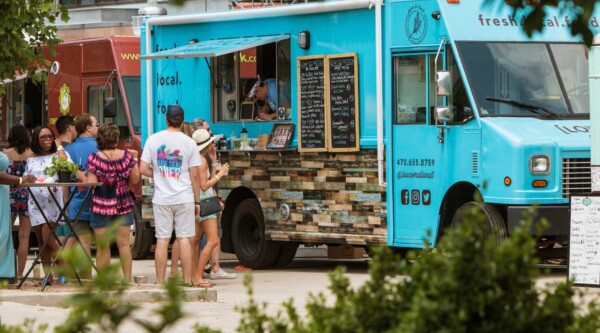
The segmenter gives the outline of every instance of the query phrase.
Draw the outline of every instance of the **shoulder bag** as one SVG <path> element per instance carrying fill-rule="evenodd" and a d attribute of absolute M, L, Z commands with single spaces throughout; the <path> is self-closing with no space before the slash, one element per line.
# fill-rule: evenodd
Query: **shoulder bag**
<path fill-rule="evenodd" d="M 223 210 L 219 199 L 216 195 L 211 197 L 205 198 L 201 200 L 200 201 L 200 217 L 203 217 L 218 213 Z"/>

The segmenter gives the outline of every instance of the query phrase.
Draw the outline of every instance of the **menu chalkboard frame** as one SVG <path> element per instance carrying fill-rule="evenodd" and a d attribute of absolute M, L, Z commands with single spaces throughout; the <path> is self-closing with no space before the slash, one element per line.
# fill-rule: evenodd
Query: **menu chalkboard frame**
<path fill-rule="evenodd" d="M 240 106 L 240 120 L 254 120 L 255 114 L 255 103 L 253 102 L 242 102 Z"/>
<path fill-rule="evenodd" d="M 572 268 L 572 262 L 573 264 L 572 256 L 577 247 L 572 245 L 572 236 L 573 232 L 576 227 L 573 221 L 573 212 L 574 208 L 582 209 L 585 205 L 583 202 L 586 198 L 596 198 L 597 201 L 600 201 L 600 193 L 590 193 L 586 194 L 579 194 L 570 196 L 569 205 L 569 236 L 568 257 L 569 263 L 568 267 L 567 278 L 571 278 Z M 578 282 L 575 274 L 573 277 L 573 282 L 575 286 L 600 287 L 600 267 L 597 272 L 598 274 L 598 283 L 594 284 L 588 283 Z M 583 198 L 581 207 L 574 207 L 574 198 Z M 586 223 L 594 223 L 589 221 Z M 599 221 L 596 223 L 600 223 L 600 219 Z"/>
<path fill-rule="evenodd" d="M 297 78 L 298 120 L 298 148 L 299 152 L 324 152 L 328 150 L 329 145 L 327 141 L 328 139 L 328 135 L 325 136 L 324 141 L 324 147 L 309 148 L 302 146 L 302 101 L 301 72 L 301 63 L 304 61 L 311 61 L 315 59 L 323 59 L 323 80 L 324 84 L 323 89 L 323 115 L 325 123 L 325 130 L 327 135 L 327 125 L 328 121 L 327 110 L 327 96 L 326 92 L 327 86 L 327 77 L 325 72 L 326 62 L 326 55 L 313 55 L 309 56 L 303 56 L 297 57 Z"/>
<path fill-rule="evenodd" d="M 359 143 L 360 142 L 359 131 L 360 126 L 359 119 L 359 98 L 358 89 L 359 85 L 357 53 L 345 53 L 347 54 L 327 55 L 325 61 L 325 83 L 326 121 L 327 143 L 328 151 L 333 152 L 355 152 L 360 150 Z M 354 91 L 354 124 L 355 122 L 354 135 L 355 140 L 353 147 L 347 147 L 337 148 L 333 147 L 333 142 L 332 138 L 333 132 L 331 128 L 332 121 L 331 112 L 331 98 L 330 65 L 330 61 L 334 59 L 338 59 L 341 58 L 353 58 L 354 76 L 354 83 L 353 87 Z"/>

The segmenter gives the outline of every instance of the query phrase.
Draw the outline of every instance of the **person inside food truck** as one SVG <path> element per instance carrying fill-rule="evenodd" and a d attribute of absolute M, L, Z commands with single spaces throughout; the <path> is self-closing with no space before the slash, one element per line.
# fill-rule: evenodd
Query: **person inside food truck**
<path fill-rule="evenodd" d="M 286 109 L 290 107 L 290 92 L 289 85 L 282 81 L 277 82 L 277 80 L 272 78 L 261 81 L 260 76 L 257 78 L 248 79 L 244 84 L 243 91 L 244 96 L 254 101 L 259 109 L 258 114 L 254 120 L 275 120 L 277 117 L 277 109 L 281 107 Z M 279 95 L 277 92 L 277 87 L 279 83 Z"/>

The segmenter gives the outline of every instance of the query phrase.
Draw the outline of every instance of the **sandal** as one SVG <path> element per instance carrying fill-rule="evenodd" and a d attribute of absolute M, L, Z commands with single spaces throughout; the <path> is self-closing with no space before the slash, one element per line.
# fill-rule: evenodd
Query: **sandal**
<path fill-rule="evenodd" d="M 193 283 L 194 288 L 195 287 L 204 288 L 211 288 L 215 286 L 215 284 L 211 282 L 203 280 L 204 281 L 202 281 L 198 283 Z"/>

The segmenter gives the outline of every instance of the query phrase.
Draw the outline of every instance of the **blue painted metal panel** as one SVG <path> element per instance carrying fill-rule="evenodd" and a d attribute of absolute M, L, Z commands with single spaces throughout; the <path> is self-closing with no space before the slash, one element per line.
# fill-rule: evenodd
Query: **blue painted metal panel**
<path fill-rule="evenodd" d="M 153 52 L 159 52 L 186 45 L 192 39 L 203 40 L 236 38 L 242 36 L 290 35 L 291 68 L 292 122 L 297 123 L 297 86 L 296 58 L 302 56 L 351 53 L 358 53 L 360 136 L 360 148 L 376 148 L 376 119 L 375 72 L 375 33 L 374 10 L 362 9 L 304 15 L 297 15 L 281 17 L 268 17 L 268 25 L 261 16 L 251 19 L 168 26 L 153 26 L 153 44 L 151 48 Z M 168 104 L 178 103 L 184 108 L 186 122 L 198 117 L 211 120 L 211 84 L 210 70 L 204 58 L 189 58 L 185 59 L 172 59 L 142 60 L 142 68 L 145 61 L 153 61 L 153 70 L 152 77 L 155 92 L 152 106 L 144 106 L 155 115 L 155 132 L 165 128 L 164 113 Z M 249 137 L 257 137 L 261 134 L 270 132 L 273 122 L 247 122 L 245 126 L 249 133 Z M 211 128 L 214 133 L 239 133 L 242 127 L 241 123 L 214 122 Z M 304 50 L 298 47 L 298 33 L 307 30 L 311 33 L 311 45 L 309 50 Z M 297 147 L 297 138 L 295 134 L 289 147 Z M 144 125 L 147 119 L 145 114 L 142 119 Z M 142 143 L 147 138 L 143 131 Z M 146 50 L 142 46 L 142 56 Z M 142 102 L 146 104 L 145 98 Z"/>
<path fill-rule="evenodd" d="M 523 41 L 527 40 L 535 41 L 570 42 L 582 40 L 579 36 L 572 36 L 567 26 L 574 20 L 569 12 L 558 7 L 546 6 L 547 15 L 544 21 L 545 29 L 541 32 L 536 32 L 529 38 L 523 31 L 523 24 L 524 16 L 531 12 L 532 6 L 514 15 L 512 8 L 500 0 L 487 5 L 484 1 L 460 1 L 460 3 L 450 3 L 440 0 L 441 15 L 449 29 L 451 39 L 455 41 L 475 40 L 480 41 Z M 600 15 L 596 14 L 591 17 L 590 26 L 594 34 L 600 32 Z"/>

